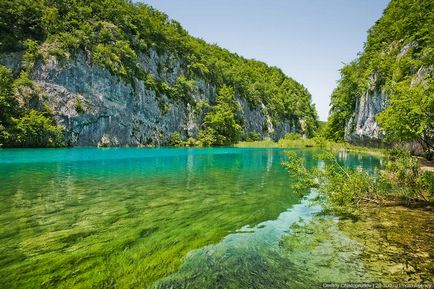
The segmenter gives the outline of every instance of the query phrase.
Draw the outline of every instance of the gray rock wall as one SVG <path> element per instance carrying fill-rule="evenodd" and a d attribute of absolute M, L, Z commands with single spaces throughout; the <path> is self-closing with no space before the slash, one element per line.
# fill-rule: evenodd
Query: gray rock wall
<path fill-rule="evenodd" d="M 345 140 L 355 145 L 374 146 L 382 145 L 383 136 L 381 133 L 381 128 L 375 119 L 376 115 L 385 109 L 386 105 L 387 97 L 384 90 L 376 84 L 377 80 L 375 74 L 370 81 L 370 86 L 366 92 L 361 97 L 357 99 L 355 109 L 353 115 L 347 123 L 345 129 Z"/>
<path fill-rule="evenodd" d="M 368 90 L 356 100 L 356 105 L 352 116 L 347 123 L 345 129 L 345 140 L 355 145 L 370 146 L 386 146 L 391 145 L 384 142 L 384 136 L 381 132 L 381 128 L 375 119 L 376 115 L 385 109 L 387 105 L 387 96 L 384 87 L 378 84 L 378 79 L 377 74 L 374 73 L 368 81 Z M 420 84 L 427 80 L 433 73 L 433 67 L 432 65 L 428 67 L 422 66 L 413 72 L 410 85 L 413 86 Z M 405 45 L 404 45 L 396 57 L 398 59 L 402 57 L 408 52 L 410 48 L 417 45 L 417 43 L 413 41 Z"/>
<path fill-rule="evenodd" d="M 134 79 L 129 83 L 115 75 L 111 74 L 107 69 L 91 64 L 90 57 L 83 52 L 79 52 L 68 60 L 58 61 L 54 56 L 36 64 L 31 76 L 34 82 L 44 94 L 44 102 L 52 108 L 57 123 L 65 127 L 66 137 L 70 144 L 76 146 L 114 146 L 165 145 L 172 132 L 179 131 L 184 138 L 197 136 L 205 111 L 201 106 L 194 106 L 169 99 L 166 95 L 157 96 L 155 91 L 147 88 L 142 80 Z M 262 104 L 252 110 L 245 99 L 237 96 L 241 111 L 240 115 L 245 129 L 245 134 L 256 131 L 267 137 L 275 139 L 283 137 L 285 133 L 294 131 L 298 124 L 287 120 L 275 120 L 273 125 L 267 108 Z M 176 78 L 184 72 L 182 62 L 178 59 L 165 55 L 158 55 L 154 50 L 148 53 L 139 55 L 139 64 L 143 70 L 149 72 L 158 80 L 163 80 L 171 84 L 175 82 Z M 192 97 L 196 103 L 204 102 L 211 103 L 215 98 L 217 88 L 203 79 L 196 79 L 196 92 Z M 0 56 L 0 63 L 17 70 L 17 66 L 20 62 L 20 54 Z"/>

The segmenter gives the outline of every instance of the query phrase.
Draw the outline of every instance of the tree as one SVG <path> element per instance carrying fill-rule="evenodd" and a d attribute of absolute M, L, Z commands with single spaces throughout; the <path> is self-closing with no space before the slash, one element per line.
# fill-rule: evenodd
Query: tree
<path fill-rule="evenodd" d="M 391 141 L 405 142 L 410 141 L 418 141 L 422 146 L 426 154 L 427 158 L 431 158 L 434 150 L 434 80 L 431 79 L 431 83 L 425 87 L 424 85 L 411 86 L 405 80 L 394 87 L 395 93 L 390 95 L 388 99 L 388 107 L 376 117 L 384 132 L 387 139 Z"/>
<path fill-rule="evenodd" d="M 330 111 L 330 115 L 324 131 L 326 138 L 336 141 L 344 141 L 345 127 L 355 108 L 356 99 L 360 93 L 359 88 L 358 61 L 354 61 L 346 65 L 340 70 L 341 78 L 338 82 L 338 87 L 333 92 L 331 96 L 331 103 L 332 107 Z"/>
<path fill-rule="evenodd" d="M 183 142 L 182 141 L 180 132 L 176 131 L 172 133 L 169 138 L 168 143 L 169 146 L 173 146 L 177 147 L 182 146 Z"/>
<path fill-rule="evenodd" d="M 90 64 L 102 67 L 137 89 L 143 80 L 147 89 L 154 92 L 164 113 L 166 109 L 165 103 L 175 101 L 189 104 L 196 109 L 198 104 L 196 95 L 210 95 L 215 87 L 231 86 L 239 99 L 249 103 L 251 109 L 265 110 L 273 123 L 278 124 L 284 122 L 303 123 L 304 133 L 311 135 L 316 126 L 316 113 L 309 93 L 304 87 L 275 67 L 270 67 L 260 61 L 248 60 L 215 45 L 211 45 L 200 39 L 190 36 L 176 21 L 170 20 L 167 15 L 152 8 L 145 4 L 127 0 L 78 1 L 74 0 L 1 0 L 0 5 L 0 52 L 15 52 L 25 50 L 24 59 L 25 70 L 31 75 L 35 64 L 51 56 L 57 57 L 59 61 L 65 58 L 73 58 L 80 53 L 85 53 Z M 208 117 L 209 127 L 204 126 L 202 130 L 218 143 L 225 144 L 234 142 L 238 137 L 241 123 L 235 118 L 230 116 L 233 110 L 217 112 L 221 105 L 212 110 L 216 112 Z M 156 71 L 147 69 L 146 59 L 158 57 L 158 65 Z M 215 127 L 215 123 L 225 123 L 229 123 L 228 131 Z M 22 107 L 23 111 L 29 108 Z"/>
<path fill-rule="evenodd" d="M 239 107 L 234 97 L 234 92 L 232 88 L 224 85 L 219 91 L 216 101 L 216 105 L 212 107 L 210 111 L 206 114 L 204 118 L 202 135 L 212 141 L 211 145 L 230 145 L 239 141 L 242 134 L 242 128 L 237 119 L 237 114 L 239 111 Z"/>
<path fill-rule="evenodd" d="M 376 119 L 382 127 L 386 138 L 390 141 L 397 141 L 404 142 L 416 140 L 422 144 L 428 154 L 433 150 L 433 95 L 432 66 L 434 62 L 433 35 L 433 20 L 434 2 L 429 0 L 391 0 L 383 15 L 369 31 L 364 50 L 355 61 L 345 66 L 341 71 L 341 78 L 331 97 L 331 112 L 325 132 L 326 137 L 336 140 L 343 140 L 346 126 L 355 110 L 355 105 L 362 95 L 368 93 L 373 96 L 380 94 L 388 97 L 388 107 Z M 347 128 L 352 131 L 352 127 Z"/>
<path fill-rule="evenodd" d="M 0 126 L 5 126 L 7 123 L 10 117 L 15 116 L 17 113 L 18 105 L 16 100 L 14 96 L 13 84 L 13 80 L 11 70 L 3 66 L 0 66 Z"/>
<path fill-rule="evenodd" d="M 62 146 L 63 129 L 55 124 L 52 118 L 45 112 L 36 111 L 32 109 L 24 114 L 21 118 L 12 118 L 12 122 L 13 126 L 8 139 L 7 145 L 17 147 L 53 147 Z"/>
<path fill-rule="evenodd" d="M 21 93 L 20 87 L 33 85 L 26 72 L 21 73 L 20 77 L 14 80 L 10 71 L 7 67 L 0 66 L 0 146 L 13 147 L 51 147 L 63 145 L 63 131 L 62 127 L 57 126 L 52 116 L 48 111 L 39 111 L 32 109 L 29 110 L 27 106 L 20 107 L 16 98 L 16 95 Z"/>
<path fill-rule="evenodd" d="M 9 135 L 8 129 L 11 125 L 11 118 L 18 115 L 18 104 L 14 96 L 13 81 L 12 75 L 10 70 L 4 66 L 0 66 L 0 146 L 4 144 Z"/>

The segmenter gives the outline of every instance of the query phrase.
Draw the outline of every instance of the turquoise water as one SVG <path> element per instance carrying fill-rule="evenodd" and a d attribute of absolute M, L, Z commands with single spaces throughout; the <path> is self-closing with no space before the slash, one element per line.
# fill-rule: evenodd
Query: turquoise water
<path fill-rule="evenodd" d="M 290 250 L 285 239 L 295 227 L 307 222 L 322 208 L 311 204 L 315 192 L 302 198 L 290 190 L 291 179 L 280 163 L 285 157 L 282 149 L 247 149 L 233 148 L 175 149 L 121 148 L 115 149 L 74 148 L 70 149 L 0 149 L 0 283 L 7 288 L 255 288 L 286 288 L 296 284 L 307 287 L 330 281 L 366 280 L 367 276 L 357 254 L 351 254 L 353 267 L 345 265 L 336 249 L 352 241 L 344 236 L 338 237 L 325 260 L 311 261 L 309 250 Z M 370 170 L 381 164 L 379 159 L 368 156 L 341 154 L 340 159 L 346 165 Z M 297 150 L 305 159 L 308 166 L 318 166 L 310 150 Z M 335 268 L 340 268 L 341 274 L 329 274 Z M 323 262 L 333 263 L 325 270 Z M 356 251 L 357 244 L 353 244 L 350 251 Z"/>

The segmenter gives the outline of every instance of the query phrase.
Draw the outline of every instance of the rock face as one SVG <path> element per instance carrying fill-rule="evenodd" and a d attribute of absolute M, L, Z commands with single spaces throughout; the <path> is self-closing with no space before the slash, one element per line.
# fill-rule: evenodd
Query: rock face
<path fill-rule="evenodd" d="M 110 73 L 107 69 L 91 64 L 89 57 L 85 52 L 79 52 L 67 60 L 58 61 L 55 57 L 50 56 L 44 61 L 37 62 L 30 76 L 34 83 L 43 94 L 44 101 L 53 111 L 57 123 L 65 127 L 67 141 L 73 146 L 117 146 L 162 145 L 166 144 L 171 134 L 176 131 L 180 132 L 183 138 L 197 137 L 205 112 L 203 106 L 187 104 L 180 101 L 171 100 L 166 95 L 160 95 L 145 86 L 144 82 L 134 78 L 128 82 Z M 265 106 L 263 103 L 252 109 L 244 98 L 235 96 L 241 109 L 240 117 L 242 120 L 245 134 L 255 131 L 266 137 L 277 139 L 282 137 L 289 132 L 293 132 L 300 127 L 300 121 L 279 120 L 272 122 Z M 139 56 L 140 65 L 143 70 L 148 71 L 157 79 L 173 84 L 182 71 L 181 61 L 152 51 Z M 201 78 L 195 79 L 196 91 L 192 97 L 195 103 L 212 103 L 216 95 L 216 87 Z M 16 70 L 21 60 L 18 54 L 0 57 L 0 63 Z M 163 71 L 159 69 L 162 65 L 171 67 Z"/>
<path fill-rule="evenodd" d="M 377 114 L 384 110 L 387 98 L 384 89 L 377 85 L 377 77 L 374 75 L 370 80 L 370 86 L 366 92 L 361 97 L 357 99 L 355 109 L 353 115 L 347 123 L 345 129 L 345 140 L 355 145 L 374 146 L 382 145 L 382 140 L 383 136 L 381 133 L 381 128 L 374 118 Z"/>
<path fill-rule="evenodd" d="M 381 128 L 375 119 L 376 115 L 385 109 L 387 105 L 387 96 L 384 87 L 378 84 L 378 78 L 375 72 L 368 82 L 368 88 L 366 92 L 356 100 L 355 108 L 352 116 L 346 124 L 345 131 L 345 140 L 355 145 L 368 146 L 385 146 L 389 145 L 383 141 L 384 136 L 381 132 Z M 410 75 L 411 79 L 411 86 L 415 86 L 425 82 L 433 75 L 434 67 L 432 66 L 421 66 Z M 412 46 L 416 46 L 415 42 L 411 42 L 403 47 L 397 56 L 398 59 L 404 56 Z M 410 150 L 422 150 L 420 148 Z"/>

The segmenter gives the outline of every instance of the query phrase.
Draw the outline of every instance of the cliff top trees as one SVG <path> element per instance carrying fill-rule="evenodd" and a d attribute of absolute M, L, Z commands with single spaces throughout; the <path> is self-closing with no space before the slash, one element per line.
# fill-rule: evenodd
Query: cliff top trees
<path fill-rule="evenodd" d="M 60 62 L 72 58 L 79 53 L 85 54 L 91 64 L 104 67 L 123 81 L 128 82 L 135 88 L 138 82 L 143 82 L 147 88 L 155 91 L 160 102 L 187 102 L 194 106 L 195 102 L 194 94 L 205 93 L 198 91 L 197 80 L 204 81 L 212 90 L 228 86 L 232 87 L 236 99 L 245 99 L 253 109 L 265 105 L 268 113 L 275 124 L 285 120 L 295 123 L 303 118 L 304 127 L 298 126 L 302 133 L 309 135 L 317 128 L 317 116 L 309 93 L 304 87 L 275 67 L 271 67 L 260 61 L 246 59 L 217 46 L 208 44 L 202 40 L 190 36 L 177 21 L 169 20 L 168 16 L 144 4 L 123 0 L 80 1 L 72 0 L 53 1 L 49 0 L 0 0 L 0 53 L 21 51 L 25 53 L 23 68 L 30 72 L 38 62 L 42 62 L 49 57 L 55 57 Z M 156 56 L 164 60 L 155 71 L 144 68 L 140 61 L 148 56 Z M 167 103 L 160 103 L 162 107 L 167 107 Z"/>
<path fill-rule="evenodd" d="M 353 113 L 356 100 L 369 89 L 384 92 L 387 97 L 387 108 L 376 119 L 384 131 L 386 138 L 392 141 L 421 141 L 426 149 L 433 146 L 432 141 L 434 137 L 433 79 L 434 71 L 434 2 L 429 0 L 391 0 L 383 15 L 369 31 L 368 38 L 363 52 L 357 60 L 345 66 L 341 71 L 341 78 L 332 96 L 331 102 L 332 106 L 327 127 L 328 137 L 335 139 L 343 139 L 345 126 Z"/>
<path fill-rule="evenodd" d="M 217 46 L 208 44 L 202 40 L 190 36 L 177 21 L 169 20 L 168 16 L 144 4 L 134 4 L 126 0 L 79 1 L 67 0 L 57 1 L 35 0 L 18 0 L 14 1 L 2 1 L 0 5 L 0 21 L 0 27 L 4 26 L 0 33 L 0 52 L 23 50 L 28 39 L 34 40 L 40 44 L 49 44 L 47 52 L 59 57 L 69 57 L 79 49 L 84 49 L 90 52 L 94 63 L 106 67 L 122 77 L 126 75 L 138 77 L 146 76 L 147 71 L 141 72 L 136 58 L 139 53 L 148 53 L 152 50 L 169 58 L 180 60 L 183 69 L 181 74 L 188 80 L 201 77 L 218 86 L 227 85 L 231 86 L 236 94 L 246 98 L 252 105 L 256 105 L 261 101 L 268 106 L 273 113 L 283 115 L 291 113 L 276 104 L 290 97 L 286 92 L 290 91 L 299 98 L 305 98 L 310 105 L 310 94 L 300 85 L 277 68 L 268 66 L 263 62 L 246 59 Z M 14 45 L 7 45 L 6 40 L 14 37 Z M 32 14 L 23 23 L 22 15 Z M 305 117 L 316 118 L 309 111 Z M 153 75 L 154 79 L 159 80 L 160 75 Z"/>
<path fill-rule="evenodd" d="M 338 87 L 333 92 L 331 96 L 331 104 L 332 106 L 329 118 L 325 128 L 325 136 L 330 139 L 336 141 L 342 141 L 344 138 L 344 131 L 346 123 L 351 116 L 355 108 L 356 99 L 360 94 L 358 84 L 359 78 L 357 67 L 357 62 L 353 60 L 353 62 L 343 67 L 340 71 L 341 77 L 338 83 Z"/>

